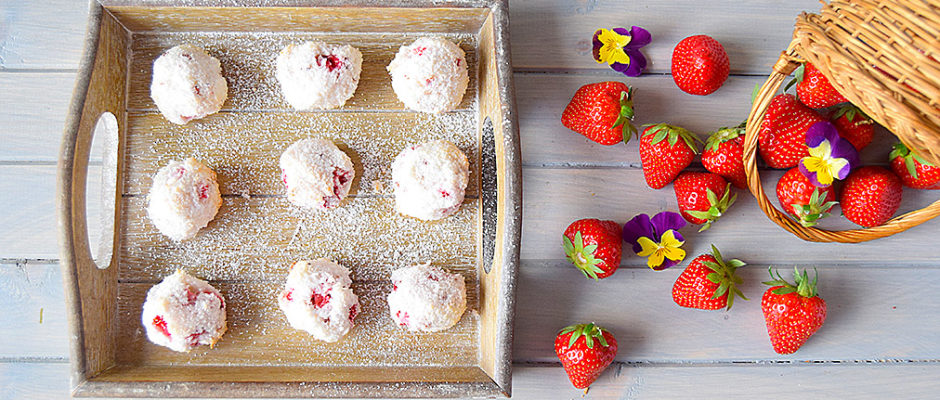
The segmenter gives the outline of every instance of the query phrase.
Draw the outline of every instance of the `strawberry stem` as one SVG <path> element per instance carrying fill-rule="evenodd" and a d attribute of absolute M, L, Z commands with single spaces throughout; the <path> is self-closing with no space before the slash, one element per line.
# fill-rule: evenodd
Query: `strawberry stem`
<path fill-rule="evenodd" d="M 638 129 L 632 124 L 635 114 L 633 104 L 633 97 L 635 89 L 631 87 L 626 91 L 622 91 L 620 97 L 620 102 L 621 108 L 618 117 L 611 128 L 622 127 L 622 137 L 624 143 L 628 143 L 632 136 L 638 135 Z"/>
<path fill-rule="evenodd" d="M 748 300 L 746 296 L 738 289 L 736 285 L 741 284 L 744 280 L 736 275 L 736 269 L 747 265 L 743 261 L 736 259 L 725 261 L 716 246 L 711 245 L 712 251 L 712 256 L 715 258 L 716 262 L 706 261 L 702 263 L 714 272 L 707 275 L 706 278 L 710 281 L 720 285 L 713 294 L 712 299 L 716 299 L 726 294 L 728 298 L 726 310 L 730 310 L 733 305 L 735 296 Z"/>
<path fill-rule="evenodd" d="M 771 266 L 768 270 L 771 276 L 772 280 L 763 282 L 765 284 L 771 286 L 781 286 L 772 292 L 778 295 L 784 295 L 792 293 L 796 293 L 802 297 L 811 298 L 817 296 L 816 288 L 818 277 L 818 272 L 814 267 L 815 275 L 811 281 L 805 268 L 801 274 L 795 266 L 794 269 L 794 280 L 795 284 L 790 283 L 780 275 L 779 271 L 774 272 Z"/>

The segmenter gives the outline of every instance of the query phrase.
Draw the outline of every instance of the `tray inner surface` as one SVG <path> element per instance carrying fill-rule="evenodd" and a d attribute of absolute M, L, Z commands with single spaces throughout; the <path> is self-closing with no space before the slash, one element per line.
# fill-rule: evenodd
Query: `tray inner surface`
<path fill-rule="evenodd" d="M 413 367 L 474 367 L 480 364 L 479 269 L 481 230 L 477 38 L 470 34 L 443 34 L 465 49 L 472 79 L 460 109 L 439 116 L 406 111 L 393 92 L 385 69 L 400 45 L 412 42 L 420 33 L 333 34 L 273 32 L 146 32 L 133 34 L 130 43 L 119 263 L 114 374 L 125 368 L 149 369 L 162 366 L 276 366 Z M 179 268 L 209 281 L 223 292 L 228 302 L 229 330 L 215 348 L 179 353 L 149 343 L 140 324 L 141 305 L 148 288 Z M 465 203 L 457 214 L 438 222 L 424 222 L 395 213 L 389 167 L 396 154 L 409 143 L 446 138 L 462 149 L 471 161 L 471 178 Z M 361 312 L 350 335 L 335 344 L 321 343 L 290 327 L 275 302 L 290 264 L 297 259 L 329 257 L 351 269 L 355 292 L 360 296 Z M 340 110 L 296 113 L 283 101 L 274 74 L 274 59 L 284 44 L 314 39 L 353 45 L 362 51 L 364 59 L 360 84 L 353 98 Z M 195 43 L 220 59 L 230 95 L 221 113 L 179 127 L 161 117 L 148 95 L 152 62 L 162 51 L 180 43 Z M 169 161 L 193 156 L 217 171 L 224 203 L 215 220 L 192 240 L 176 244 L 158 233 L 146 216 L 146 197 L 153 174 Z M 441 333 L 408 333 L 389 319 L 385 297 L 390 290 L 389 273 L 398 267 L 428 261 L 464 275 L 468 289 L 468 310 L 456 327 Z M 352 194 L 339 208 L 324 212 L 305 211 L 289 205 L 284 196 L 276 160 L 288 144 L 305 137 L 325 137 L 335 140 L 353 159 L 357 169 Z M 460 377 L 452 371 L 437 379 L 478 380 L 480 376 Z M 361 374 L 343 378 L 340 373 L 330 380 L 362 379 Z M 283 380 L 311 378 L 302 374 L 277 378 Z M 413 375 L 384 377 L 391 380 L 416 379 Z"/>

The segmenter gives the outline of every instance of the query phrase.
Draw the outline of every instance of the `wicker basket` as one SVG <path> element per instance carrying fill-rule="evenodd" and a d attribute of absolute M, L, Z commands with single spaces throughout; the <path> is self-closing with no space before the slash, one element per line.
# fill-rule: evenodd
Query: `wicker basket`
<path fill-rule="evenodd" d="M 899 216 L 880 226 L 864 229 L 833 231 L 804 227 L 773 206 L 762 189 L 756 163 L 758 132 L 768 106 L 784 79 L 805 60 L 814 64 L 843 96 L 893 133 L 909 148 L 927 160 L 940 165 L 940 39 L 940 6 L 933 0 L 878 1 L 874 0 L 833 0 L 817 14 L 802 13 L 797 20 L 793 39 L 774 66 L 771 75 L 757 94 L 748 119 L 745 140 L 744 161 L 750 190 L 767 216 L 777 224 L 807 241 L 856 243 L 889 236 L 922 223 L 940 214 L 940 200 L 922 209 Z"/>

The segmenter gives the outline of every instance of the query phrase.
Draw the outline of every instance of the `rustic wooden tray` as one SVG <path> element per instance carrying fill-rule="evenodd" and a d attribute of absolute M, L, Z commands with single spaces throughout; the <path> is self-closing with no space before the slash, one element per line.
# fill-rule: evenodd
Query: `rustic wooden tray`
<path fill-rule="evenodd" d="M 277 6 L 254 7 L 251 1 L 218 8 L 190 1 L 184 6 L 152 1 L 92 0 L 86 48 L 66 128 L 60 164 L 58 199 L 62 261 L 70 321 L 73 395 L 80 396 L 290 397 L 434 397 L 510 395 L 512 318 L 521 221 L 521 183 L 519 138 L 515 119 L 507 33 L 508 9 L 503 0 L 459 0 L 434 3 L 433 7 L 414 1 L 280 1 Z M 229 300 L 229 330 L 215 348 L 179 353 L 149 343 L 140 325 L 140 308 L 147 289 L 178 267 L 212 282 Z M 389 164 L 406 144 L 438 138 L 451 140 L 471 158 L 471 177 L 466 200 L 456 216 L 427 224 L 394 212 Z M 290 327 L 276 305 L 276 295 L 294 259 L 329 257 L 349 267 L 363 308 L 350 335 L 336 344 L 321 343 Z M 281 97 L 273 72 L 273 59 L 284 44 L 312 39 L 351 44 L 363 51 L 364 59 L 360 88 L 343 109 L 324 112 L 294 112 Z M 428 34 L 444 36 L 459 43 L 466 52 L 472 80 L 462 105 L 455 111 L 434 116 L 405 110 L 393 93 L 385 67 L 401 45 Z M 222 112 L 184 126 L 172 125 L 159 114 L 148 95 L 152 61 L 165 49 L 184 42 L 200 44 L 221 61 L 230 93 Z M 224 203 L 216 219 L 193 239 L 176 244 L 159 234 L 146 217 L 147 192 L 154 172 L 169 161 L 190 156 L 200 159 L 218 172 Z M 387 314 L 388 277 L 395 268 L 425 260 L 463 274 L 468 284 L 468 310 L 458 325 L 444 333 L 412 334 L 394 325 Z M 303 137 L 332 137 L 353 159 L 357 169 L 351 197 L 331 212 L 307 212 L 288 205 L 279 180 L 277 157 L 291 143 Z M 105 140 L 105 203 L 110 205 L 103 244 L 88 243 L 84 197 L 92 137 Z M 91 256 L 90 245 L 100 245 L 97 260 Z"/>

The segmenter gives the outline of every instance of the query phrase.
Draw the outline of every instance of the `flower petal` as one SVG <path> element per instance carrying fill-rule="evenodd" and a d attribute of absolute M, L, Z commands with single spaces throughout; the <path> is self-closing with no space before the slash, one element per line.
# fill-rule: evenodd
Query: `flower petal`
<path fill-rule="evenodd" d="M 806 135 L 806 143 L 808 147 L 817 147 L 822 141 L 827 139 L 831 131 L 835 131 L 838 137 L 838 133 L 832 124 L 826 121 L 821 121 L 816 123 L 815 123 L 808 128 Z"/>
<path fill-rule="evenodd" d="M 676 265 L 681 261 L 675 261 L 667 259 L 665 259 L 661 265 L 657 267 L 651 268 L 656 271 L 660 271 L 671 267 Z"/>
<path fill-rule="evenodd" d="M 630 35 L 632 39 L 629 47 L 637 49 L 646 45 L 651 42 L 651 35 L 648 31 L 643 28 L 636 26 L 632 26 L 630 31 Z"/>
<path fill-rule="evenodd" d="M 683 243 L 676 239 L 675 234 L 674 236 L 675 230 L 667 230 L 662 236 L 661 242 L 661 246 L 666 247 L 671 247 L 676 248 L 680 247 Z"/>
<path fill-rule="evenodd" d="M 641 213 L 637 215 L 625 224 L 623 228 L 622 235 L 624 241 L 632 244 L 634 253 L 639 253 L 642 248 L 638 242 L 639 237 L 643 237 L 652 238 L 657 237 L 649 216 Z"/>
<path fill-rule="evenodd" d="M 662 251 L 658 250 L 649 255 L 647 262 L 647 266 L 652 269 L 658 267 L 663 264 L 664 256 Z"/>
<path fill-rule="evenodd" d="M 646 237 L 641 237 L 637 240 L 643 250 L 637 253 L 640 257 L 641 256 L 645 257 L 655 253 L 658 249 L 659 245 L 651 240 L 650 238 Z"/>
<path fill-rule="evenodd" d="M 657 214 L 651 218 L 651 222 L 654 232 L 653 231 L 654 237 L 661 237 L 669 229 L 677 231 L 686 226 L 687 223 L 683 217 L 679 214 L 674 212 L 665 211 Z M 680 235 L 680 240 L 682 240 Z"/>
<path fill-rule="evenodd" d="M 635 77 L 640 76 L 645 69 L 646 65 L 646 60 L 644 55 L 638 51 L 632 50 L 634 51 L 628 51 L 627 54 L 631 61 L 627 68 L 622 72 L 626 75 L 631 77 Z"/>
<path fill-rule="evenodd" d="M 829 186 L 823 184 L 817 179 L 817 175 L 815 171 L 810 171 L 808 167 L 807 167 L 805 163 L 810 157 L 804 157 L 799 163 L 799 167 L 800 171 L 810 182 L 814 186 L 824 188 Z"/>
<path fill-rule="evenodd" d="M 676 261 L 680 261 L 684 259 L 686 254 L 685 250 L 675 247 L 666 247 L 663 249 L 664 257 L 670 260 Z"/>
<path fill-rule="evenodd" d="M 808 152 L 812 158 L 823 159 L 829 158 L 831 154 L 831 143 L 826 139 L 824 139 L 817 144 L 812 146 L 808 145 Z"/>

